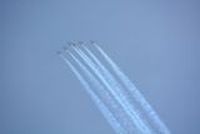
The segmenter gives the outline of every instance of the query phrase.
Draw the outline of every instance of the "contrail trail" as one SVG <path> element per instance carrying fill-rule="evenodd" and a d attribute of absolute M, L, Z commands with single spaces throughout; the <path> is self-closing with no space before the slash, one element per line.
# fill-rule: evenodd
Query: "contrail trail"
<path fill-rule="evenodd" d="M 130 92 L 133 97 L 132 98 L 137 100 L 140 104 L 142 108 L 141 113 L 143 109 L 145 111 L 145 115 L 144 119 L 149 120 L 149 124 L 151 124 L 153 130 L 154 128 L 155 132 L 165 134 L 170 134 L 170 132 L 166 126 L 164 124 L 159 118 L 157 114 L 155 112 L 142 95 L 136 88 L 135 86 L 129 79 L 121 70 L 112 60 L 98 45 L 93 43 L 93 44 L 96 48 L 101 54 L 104 58 L 109 64 L 111 66 L 115 73 L 125 86 Z"/>
<path fill-rule="evenodd" d="M 61 57 L 65 62 L 71 69 L 78 79 L 82 84 L 86 90 L 87 92 L 91 97 L 94 101 L 99 110 L 103 113 L 104 116 L 116 132 L 117 133 L 122 134 L 126 134 L 126 130 L 123 128 L 121 126 L 114 116 L 110 111 L 105 105 L 101 99 L 97 96 L 91 88 L 89 84 L 83 77 L 75 67 L 62 55 L 61 56 Z"/>
<path fill-rule="evenodd" d="M 126 112 L 130 117 L 133 121 L 135 125 L 139 128 L 141 132 L 146 133 L 150 133 L 150 132 L 146 126 L 143 123 L 140 118 L 138 118 L 136 113 L 133 108 L 127 101 L 125 98 L 125 97 L 121 92 L 117 84 L 115 84 L 115 82 L 113 78 L 109 74 L 109 72 L 106 72 L 106 74 L 102 74 L 103 71 L 99 70 L 101 69 L 93 63 L 92 62 L 87 55 L 86 55 L 80 51 L 76 48 L 74 48 L 76 52 L 80 55 L 96 74 L 97 76 L 115 97 L 117 100 L 122 106 Z M 115 91 L 118 90 L 118 92 Z M 107 77 L 108 76 L 110 77 Z"/>
<path fill-rule="evenodd" d="M 95 54 L 86 47 L 82 45 L 73 43 L 70 45 L 71 51 L 68 51 L 68 54 L 79 67 L 82 71 L 82 73 L 77 70 L 74 65 L 72 65 L 61 53 L 61 58 L 68 64 L 79 80 L 83 85 L 92 98 L 99 109 L 100 109 L 104 116 L 115 131 L 116 133 L 123 134 L 134 134 L 132 133 L 141 134 L 170 134 L 170 132 L 151 107 L 140 92 L 136 88 L 134 85 L 115 63 L 112 60 L 96 43 L 92 43 L 96 49 L 108 64 L 112 70 L 109 71 L 95 55 Z M 72 54 L 73 51 L 76 54 Z M 84 73 L 85 77 L 82 77 Z M 81 58 L 81 60 L 78 59 Z"/>
<path fill-rule="evenodd" d="M 71 54 L 70 55 L 81 68 L 86 74 L 92 81 L 93 84 L 95 84 L 95 88 L 99 88 L 98 89 L 96 94 L 100 95 L 103 102 L 105 102 L 107 106 L 112 112 L 117 119 L 119 123 L 123 126 L 124 130 L 126 130 L 127 131 L 123 133 L 125 134 L 138 133 L 142 133 L 136 128 L 135 128 L 134 124 L 131 123 L 134 121 L 130 120 L 130 119 L 129 115 L 128 117 L 126 111 L 119 105 L 117 101 L 115 101 L 115 97 L 114 99 L 111 95 L 108 95 L 108 94 L 102 85 L 97 81 L 95 77 L 91 75 L 91 74 L 85 66 L 75 57 Z M 119 130 L 115 130 L 117 131 L 120 132 Z"/>
<path fill-rule="evenodd" d="M 118 82 L 117 81 L 114 77 L 105 67 L 99 60 L 87 47 L 84 46 L 82 47 L 91 58 L 97 65 L 98 66 L 105 77 L 107 76 L 108 77 L 107 79 L 109 82 L 114 84 L 119 88 L 121 89 L 118 89 L 118 93 L 122 95 L 124 99 L 125 97 L 126 101 L 130 102 L 129 103 L 128 105 L 130 105 L 131 109 L 136 117 L 137 117 L 138 120 L 142 121 L 140 120 L 142 119 L 138 119 L 139 118 L 141 118 L 141 113 L 140 112 L 136 106 L 133 106 L 136 104 L 131 101 L 132 97 L 133 96 L 128 95 L 130 94 L 126 92 L 125 91 L 120 83 Z M 145 126 L 147 122 L 144 119 L 143 121 L 143 128 L 147 129 L 151 129 L 149 128 L 144 128 L 148 126 Z M 146 130 L 149 131 L 150 131 L 151 130 Z M 139 115 L 140 117 L 138 117 Z M 149 133 L 151 132 L 147 132 Z"/>
<path fill-rule="evenodd" d="M 133 121 L 132 119 L 131 121 L 129 115 L 127 115 L 127 111 L 123 109 L 125 108 L 120 106 L 122 105 L 119 104 L 119 100 L 115 100 L 117 99 L 111 95 L 107 95 L 109 94 L 105 89 L 102 84 L 101 85 L 99 81 L 96 81 L 95 77 L 92 77 L 92 76 L 88 69 L 75 57 L 71 54 L 70 54 L 73 59 L 75 60 L 84 71 L 85 72 L 86 72 L 89 77 L 93 79 L 92 83 L 96 85 L 99 89 L 97 93 L 98 94 L 99 94 L 104 97 L 102 97 L 102 101 L 107 102 L 107 106 L 111 108 L 109 109 L 112 110 L 116 117 L 119 121 L 119 123 L 121 123 L 123 125 L 127 132 L 129 134 L 137 132 L 137 133 L 141 133 L 142 130 L 140 130 L 136 127 L 134 126 Z"/>

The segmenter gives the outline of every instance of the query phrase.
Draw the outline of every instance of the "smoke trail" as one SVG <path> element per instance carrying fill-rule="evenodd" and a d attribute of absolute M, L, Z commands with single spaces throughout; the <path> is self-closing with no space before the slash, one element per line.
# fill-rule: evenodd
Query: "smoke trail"
<path fill-rule="evenodd" d="M 94 87 L 99 88 L 98 93 L 99 94 L 100 94 L 102 98 L 100 99 L 105 102 L 112 112 L 116 117 L 122 125 L 127 131 L 128 134 L 135 133 L 142 133 L 138 130 L 136 129 L 139 129 L 135 127 L 133 123 L 133 120 L 130 120 L 130 117 L 128 116 L 126 111 L 124 111 L 124 109 L 118 104 L 119 102 L 114 100 L 116 99 L 112 97 L 107 95 L 104 89 L 101 84 L 97 81 L 96 80 L 94 77 L 92 77 L 90 72 L 88 72 L 87 68 L 83 66 L 83 64 L 76 58 L 72 55 L 71 55 L 72 57 L 87 74 L 93 81 L 92 83 L 95 83 L 96 86 Z"/>
<path fill-rule="evenodd" d="M 82 47 L 91 58 L 96 64 L 100 69 L 102 73 L 105 77 L 107 76 L 108 78 L 106 79 L 110 82 L 108 83 L 112 83 L 119 88 L 121 88 L 118 91 L 119 94 L 123 94 L 122 95 L 126 100 L 127 101 L 128 101 L 131 108 L 132 111 L 133 109 L 133 112 L 136 116 L 138 120 L 142 120 L 143 124 L 142 123 L 143 127 L 143 128 L 148 129 L 150 129 L 150 127 L 148 128 L 144 128 L 147 127 L 148 123 L 147 121 L 141 118 L 142 114 L 141 116 L 142 113 L 138 108 L 136 105 L 137 104 L 133 101 L 131 101 L 133 98 L 133 96 L 129 96 L 131 95 L 127 92 L 125 92 L 124 88 L 122 86 L 114 77 L 105 67 L 99 60 L 87 47 L 84 46 Z M 146 131 L 151 131 L 149 130 L 148 130 Z"/>
<path fill-rule="evenodd" d="M 94 44 L 95 47 L 101 55 L 111 68 L 110 72 L 101 62 L 95 55 L 92 51 L 90 51 L 87 47 L 83 46 L 83 50 L 77 48 L 78 44 L 72 44 L 71 47 L 81 59 L 80 61 L 75 55 L 70 52 L 67 53 L 72 57 L 73 61 L 77 64 L 82 71 L 82 72 L 86 77 L 85 79 L 81 74 L 68 60 L 64 59 L 81 82 L 92 97 L 98 107 L 104 115 L 115 131 L 116 133 L 125 134 L 134 134 L 132 133 L 141 134 L 170 134 L 169 130 L 159 118 L 157 114 L 156 114 L 148 103 L 134 85 L 128 78 L 104 51 L 96 44 Z M 94 89 L 91 89 L 93 85 Z"/>
<path fill-rule="evenodd" d="M 144 98 L 141 94 L 136 88 L 134 85 L 128 78 L 121 70 L 112 60 L 98 45 L 94 44 L 94 45 L 96 48 L 101 54 L 104 58 L 109 64 L 112 67 L 113 71 L 118 77 L 125 86 L 130 92 L 134 99 L 138 101 L 138 102 L 141 106 L 145 112 L 142 113 L 146 113 L 146 117 L 144 118 L 149 118 L 145 120 L 149 120 L 149 124 L 151 124 L 155 131 L 155 132 L 163 134 L 170 134 L 170 132 L 166 126 L 164 124 L 159 118 L 158 116 L 152 108 Z"/>
<path fill-rule="evenodd" d="M 92 62 L 87 55 L 86 55 L 81 51 L 74 48 L 76 52 L 80 55 L 96 74 L 109 90 L 115 97 L 117 100 L 123 107 L 126 112 L 130 117 L 138 128 L 139 128 L 141 132 L 146 133 L 151 133 L 149 129 L 144 123 L 144 121 L 143 123 L 139 117 L 138 119 L 138 115 L 135 110 L 128 102 L 126 99 L 126 98 L 122 93 L 122 89 L 120 89 L 119 84 L 117 84 L 112 76 L 108 71 L 104 73 L 102 73 L 106 70 L 100 70 L 99 66 L 97 66 L 93 63 Z"/>
<path fill-rule="evenodd" d="M 117 99 L 115 98 L 110 95 L 108 95 L 108 94 L 102 85 L 101 83 L 100 85 L 99 81 L 96 81 L 96 80 L 91 74 L 85 66 L 76 58 L 72 55 L 70 54 L 72 57 L 87 74 L 93 80 L 92 83 L 95 83 L 97 89 L 98 88 L 99 88 L 98 93 L 98 94 L 102 96 L 102 101 L 104 101 L 113 113 L 122 125 L 127 131 L 128 134 L 137 133 L 135 132 L 140 133 L 142 133 L 140 132 L 144 130 L 138 130 L 138 127 L 135 127 L 133 123 L 133 122 L 137 120 L 130 120 L 130 115 L 127 115 L 127 111 L 123 109 L 125 108 L 120 106 L 122 105 L 119 104 L 119 100 L 115 100 Z"/>
<path fill-rule="evenodd" d="M 91 88 L 88 83 L 78 71 L 65 57 L 61 55 L 61 57 L 68 65 L 71 69 L 78 79 L 82 84 L 85 88 L 88 93 L 94 101 L 99 110 L 103 113 L 104 117 L 106 118 L 109 123 L 113 128 L 116 132 L 117 133 L 122 134 L 126 134 L 125 130 L 121 126 L 114 116 L 113 115 L 105 105 L 101 99 L 100 101 L 100 98 L 95 94 Z"/>

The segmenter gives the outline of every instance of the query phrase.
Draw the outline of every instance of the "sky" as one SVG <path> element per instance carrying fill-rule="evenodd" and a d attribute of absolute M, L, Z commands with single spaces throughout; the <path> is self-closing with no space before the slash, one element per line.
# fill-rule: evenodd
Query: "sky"
<path fill-rule="evenodd" d="M 93 40 L 98 41 L 100 45 L 108 54 L 123 70 L 135 84 L 154 108 L 173 134 L 200 134 L 200 97 L 198 96 L 200 93 L 200 63 L 199 59 L 200 55 L 200 7 L 200 2 L 197 0 L 171 0 L 165 1 L 151 0 L 74 0 L 0 0 L 0 91 L 0 133 L 7 134 L 42 134 L 46 133 L 53 134 L 57 133 L 62 134 L 114 134 L 114 132 L 71 71 L 56 54 L 56 51 L 61 49 L 66 43 L 66 41 L 86 41 Z"/>

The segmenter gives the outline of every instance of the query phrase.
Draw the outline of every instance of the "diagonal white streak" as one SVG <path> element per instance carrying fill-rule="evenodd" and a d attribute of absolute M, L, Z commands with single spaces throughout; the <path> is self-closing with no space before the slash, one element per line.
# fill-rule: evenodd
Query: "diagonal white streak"
<path fill-rule="evenodd" d="M 119 105 L 119 100 L 116 100 L 116 98 L 111 96 L 112 95 L 108 95 L 108 93 L 100 82 L 96 80 L 97 79 L 93 77 L 93 83 L 95 83 L 95 84 L 98 89 L 98 94 L 102 94 L 102 92 L 104 97 L 102 99 L 103 101 L 108 103 L 107 106 L 110 107 L 110 108 L 115 115 L 116 117 L 126 130 L 128 134 L 134 133 L 138 132 L 136 133 L 141 133 L 141 130 L 137 130 L 139 129 L 133 125 L 135 124 L 132 124 L 133 120 L 130 120 L 130 115 L 127 115 L 127 110 L 124 110 L 124 109 L 123 105 L 122 108 L 120 103 Z M 74 56 L 70 53 L 71 56 L 79 65 L 90 78 L 92 77 L 92 75 L 86 67 Z M 135 119 L 134 121 L 136 121 Z"/>
<path fill-rule="evenodd" d="M 129 79 L 104 51 L 95 43 L 93 43 L 94 46 L 99 53 L 107 63 L 107 68 L 101 58 L 101 61 L 91 50 L 84 46 L 76 47 L 81 45 L 73 44 L 67 53 L 73 61 L 74 65 L 63 55 L 60 55 L 63 60 L 67 63 L 76 76 L 83 85 L 88 93 L 94 101 L 97 106 L 112 127 L 116 133 L 123 134 L 170 134 L 169 130 L 161 120 L 157 114 L 143 96 L 135 86 Z"/>
<path fill-rule="evenodd" d="M 156 131 L 157 129 L 157 133 L 166 134 L 170 134 L 170 132 L 163 122 L 161 121 L 156 113 L 145 99 L 141 93 L 137 90 L 135 86 L 129 79 L 121 70 L 112 60 L 97 44 L 94 44 L 94 45 L 96 48 L 104 58 L 111 67 L 112 67 L 113 71 L 118 77 L 133 97 L 134 98 L 136 99 L 141 106 L 146 114 L 149 121 L 155 129 Z"/>
<path fill-rule="evenodd" d="M 108 82 L 112 84 L 113 87 L 118 87 L 119 89 L 117 90 L 120 95 L 129 102 L 128 104 L 131 108 L 132 111 L 135 116 L 136 116 L 137 120 L 141 120 L 140 121 L 142 125 L 143 129 L 146 129 L 146 133 L 152 133 L 150 129 L 152 129 L 147 126 L 148 125 L 147 121 L 142 118 L 141 119 L 141 114 L 139 110 L 138 110 L 136 106 L 133 105 L 136 103 L 134 103 L 130 100 L 134 98 L 128 94 L 128 93 L 124 91 L 124 89 L 120 83 L 120 82 L 117 81 L 108 69 L 105 68 L 105 67 L 100 61 L 87 47 L 83 46 L 83 48 L 85 51 L 91 58 L 96 64 L 96 65 L 100 70 L 105 77 L 107 77 Z"/>
<path fill-rule="evenodd" d="M 61 56 L 61 57 L 70 68 L 76 76 L 78 79 L 82 84 L 86 90 L 87 92 L 91 97 L 94 101 L 99 110 L 103 113 L 104 117 L 106 118 L 109 123 L 117 133 L 122 134 L 126 134 L 126 133 L 125 129 L 121 127 L 120 123 L 119 123 L 111 112 L 105 105 L 103 102 L 104 101 L 100 99 L 91 88 L 88 82 L 83 77 L 77 69 L 63 56 Z M 93 76 L 92 78 L 91 76 L 90 80 L 94 80 Z"/>
<path fill-rule="evenodd" d="M 143 133 L 149 134 L 150 132 L 146 126 L 143 123 L 140 118 L 139 119 L 136 113 L 129 103 L 127 101 L 125 97 L 121 92 L 118 86 L 119 85 L 116 85 L 113 79 L 114 78 L 109 77 L 108 79 L 108 75 L 109 73 L 104 74 L 103 75 L 101 70 L 99 70 L 99 67 L 94 64 L 87 56 L 78 49 L 76 48 L 73 49 L 79 54 L 92 70 L 93 71 L 94 71 L 97 76 L 103 83 L 110 92 L 111 92 L 115 99 L 116 99 L 126 112 L 129 117 L 131 118 L 134 123 L 133 125 L 137 126 L 138 129 Z M 118 92 L 115 91 L 117 90 Z"/>

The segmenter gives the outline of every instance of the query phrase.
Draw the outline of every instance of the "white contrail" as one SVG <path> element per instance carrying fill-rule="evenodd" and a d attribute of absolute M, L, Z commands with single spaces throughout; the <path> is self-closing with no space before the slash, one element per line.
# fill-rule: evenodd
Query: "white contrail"
<path fill-rule="evenodd" d="M 94 46 L 108 64 L 108 66 L 111 70 L 105 67 L 96 55 L 85 46 L 81 47 L 76 47 L 81 45 L 72 43 L 70 50 L 74 50 L 72 55 L 72 51 L 68 51 L 68 54 L 78 66 L 77 68 L 73 65 L 62 55 L 61 56 L 70 67 L 75 74 L 79 80 L 84 86 L 96 104 L 115 131 L 116 133 L 123 134 L 170 134 L 170 132 L 163 122 L 159 118 L 158 116 L 143 96 L 136 88 L 134 85 L 115 63 L 112 60 L 97 44 L 93 43 Z M 81 71 L 81 72 L 77 70 L 78 67 Z M 78 55 L 80 59 L 76 58 Z"/>
<path fill-rule="evenodd" d="M 97 76 L 109 90 L 114 96 L 117 100 L 122 106 L 126 112 L 130 117 L 134 123 L 137 128 L 143 133 L 149 134 L 151 133 L 149 129 L 139 117 L 138 119 L 138 115 L 135 110 L 129 103 L 126 99 L 126 96 L 123 95 L 121 90 L 119 86 L 119 84 L 117 84 L 112 76 L 109 72 L 106 72 L 104 73 L 105 70 L 100 70 L 99 66 L 96 66 L 91 60 L 91 59 L 81 51 L 76 48 L 74 48 L 75 50 L 83 59 L 96 74 Z"/>
<path fill-rule="evenodd" d="M 124 127 L 128 134 L 137 133 L 141 133 L 142 130 L 138 130 L 138 128 L 134 126 L 133 122 L 134 121 L 130 119 L 130 115 L 127 115 L 127 111 L 123 109 L 125 108 L 120 106 L 118 99 L 117 101 L 115 98 L 116 97 L 114 97 L 108 93 L 100 82 L 96 80 L 96 78 L 92 76 L 88 69 L 75 57 L 71 54 L 70 54 L 71 56 L 75 61 L 83 70 L 89 77 L 90 78 L 92 78 L 92 83 L 96 85 L 97 90 L 97 94 L 98 94 L 102 96 L 102 101 L 106 103 L 109 108 L 113 113 L 116 117 L 119 122 Z"/>
<path fill-rule="evenodd" d="M 98 45 L 94 44 L 94 45 L 96 48 L 104 58 L 111 67 L 112 67 L 113 71 L 118 77 L 132 96 L 132 98 L 136 100 L 141 107 L 142 107 L 141 112 L 145 114 L 144 119 L 148 121 L 152 128 L 153 130 L 154 128 L 155 133 L 162 134 L 170 134 L 170 132 L 166 126 L 164 124 L 159 118 L 158 116 L 152 108 L 144 98 L 140 92 L 138 91 L 134 85 L 129 79 L 121 70 L 112 60 Z"/>
<path fill-rule="evenodd" d="M 104 117 L 106 118 L 109 123 L 113 128 L 116 132 L 117 133 L 121 134 L 125 134 L 127 133 L 125 129 L 123 128 L 110 111 L 105 105 L 101 99 L 100 101 L 100 99 L 91 88 L 88 82 L 83 77 L 75 67 L 62 55 L 61 54 L 61 58 L 65 61 L 76 76 L 78 79 L 82 84 L 88 93 L 94 101 L 99 110 L 103 113 Z M 89 79 L 94 80 L 94 78 L 91 78 Z"/>
<path fill-rule="evenodd" d="M 146 131 L 148 132 L 149 134 L 151 130 L 150 130 L 151 128 L 146 125 L 148 125 L 147 121 L 142 118 L 141 119 L 142 114 L 141 112 L 135 104 L 137 103 L 132 103 L 134 102 L 130 100 L 134 98 L 128 94 L 130 93 L 125 92 L 124 88 L 123 87 L 120 82 L 118 82 L 108 69 L 105 68 L 105 67 L 99 60 L 87 47 L 84 46 L 82 47 L 85 51 L 91 58 L 96 64 L 97 68 L 98 66 L 100 70 L 105 77 L 109 77 L 107 79 L 109 83 L 113 84 L 113 85 L 118 87 L 119 89 L 116 91 L 122 96 L 129 102 L 128 105 L 130 105 L 131 109 L 135 116 L 136 116 L 137 120 L 140 120 L 142 123 L 144 129 L 150 129 Z"/>

